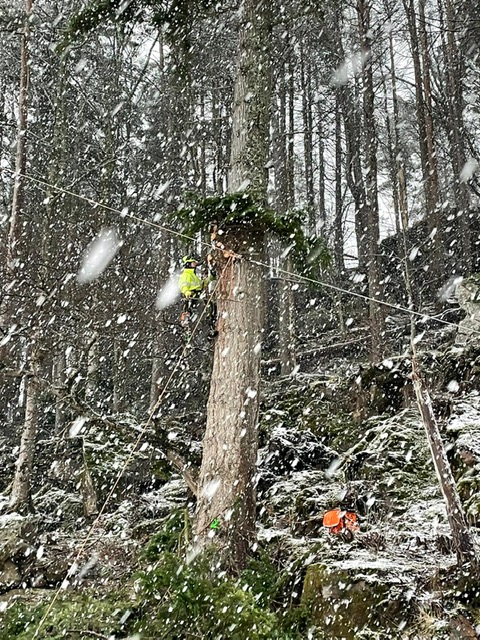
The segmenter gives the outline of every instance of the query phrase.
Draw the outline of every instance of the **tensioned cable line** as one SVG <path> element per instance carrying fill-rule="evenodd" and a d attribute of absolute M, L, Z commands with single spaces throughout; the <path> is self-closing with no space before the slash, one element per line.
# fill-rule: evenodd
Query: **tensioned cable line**
<path fill-rule="evenodd" d="M 86 546 L 119 482 L 128 466 L 138 446 L 151 423 L 153 416 L 163 400 L 167 389 L 176 372 L 201 321 L 208 305 L 206 305 L 197 321 L 193 331 L 182 352 L 156 403 L 149 413 L 147 420 L 123 465 L 95 520 L 88 531 L 86 536 L 69 569 L 67 577 L 73 577 L 78 561 Z M 98 202 L 92 199 L 26 174 L 19 174 L 12 170 L 6 169 L 16 177 L 20 177 L 43 186 L 85 201 L 94 206 L 103 208 L 112 212 L 164 231 L 191 241 L 196 241 L 192 237 L 155 222 L 150 221 L 125 211 Z M 276 271 L 295 277 L 300 281 L 310 282 L 349 295 L 360 298 L 366 301 L 373 301 L 384 306 L 413 315 L 419 316 L 425 319 L 429 318 L 442 324 L 457 327 L 456 324 L 425 314 L 380 300 L 311 278 L 290 272 L 276 266 Z M 38 634 L 54 605 L 62 588 L 60 585 L 38 625 L 32 639 L 38 638 Z M 270 270 L 273 266 L 250 258 L 252 263 Z M 222 273 L 209 297 L 208 302 L 213 298 L 217 287 L 221 279 Z M 230 256 L 227 261 L 224 271 L 234 257 Z M 206 246 L 211 247 L 210 243 L 202 242 Z"/>
<path fill-rule="evenodd" d="M 423 313 L 375 298 L 370 297 L 366 295 L 349 290 L 318 280 L 290 272 L 279 267 L 275 267 L 276 271 L 292 276 L 295 276 L 300 279 L 312 283 L 319 284 L 324 287 L 352 296 L 360 298 L 366 301 L 373 301 L 380 305 L 420 317 L 424 320 L 429 319 L 433 320 L 442 324 L 458 328 L 458 325 L 429 314 Z M 271 265 L 254 260 L 251 260 L 251 262 L 260 266 L 265 267 L 272 268 Z M 472 330 L 474 332 L 480 334 L 480 331 Z"/>
<path fill-rule="evenodd" d="M 411 316 L 417 316 L 424 320 L 429 319 L 444 325 L 458 328 L 458 324 L 447 321 L 430 314 L 420 312 L 400 305 L 387 302 L 383 300 L 342 288 L 332 284 L 285 270 L 250 258 L 251 262 L 269 270 L 274 269 L 281 273 L 296 277 L 300 281 L 308 282 L 314 284 L 351 296 L 355 297 L 387 307 L 407 314 Z M 160 224 L 132 214 L 125 210 L 121 210 L 96 201 L 95 200 L 49 183 L 45 181 L 27 174 L 20 174 L 8 168 L 6 170 L 12 174 L 65 194 L 69 195 L 87 202 L 97 207 L 100 207 L 112 212 L 118 214 L 122 217 L 127 217 L 141 223 L 164 231 L 192 242 L 196 242 L 195 238 Z M 480 335 L 480 330 L 471 329 L 472 333 Z M 211 248 L 211 244 L 201 241 L 201 244 Z M 244 253 L 241 257 L 245 257 Z"/>
<path fill-rule="evenodd" d="M 208 297 L 205 305 L 166 383 L 153 408 L 149 411 L 147 419 L 117 476 L 99 512 L 94 521 L 91 525 L 67 573 L 66 579 L 73 578 L 78 566 L 78 562 L 81 555 L 85 549 L 111 498 L 133 457 L 133 456 L 144 436 L 153 419 L 155 413 L 161 404 L 168 388 L 175 375 L 186 352 L 205 314 L 209 304 L 211 303 L 217 288 L 227 267 L 230 265 L 233 258 L 229 257 L 213 289 Z M 37 638 L 39 632 L 49 615 L 63 587 L 63 582 L 57 589 L 46 611 L 35 630 L 33 640 Z"/>

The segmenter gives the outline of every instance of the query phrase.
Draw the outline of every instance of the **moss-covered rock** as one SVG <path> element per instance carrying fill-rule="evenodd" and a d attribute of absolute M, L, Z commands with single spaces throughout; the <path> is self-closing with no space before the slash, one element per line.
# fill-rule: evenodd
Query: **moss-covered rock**
<path fill-rule="evenodd" d="M 373 562 L 370 566 L 349 567 L 338 564 L 328 566 L 320 564 L 315 564 L 308 567 L 303 587 L 302 602 L 309 607 L 314 623 L 331 638 L 337 638 L 347 640 L 355 640 L 358 636 L 359 631 L 366 630 L 396 633 L 405 625 L 411 615 L 410 607 L 399 586 L 400 581 L 390 567 L 380 563 L 376 566 Z"/>

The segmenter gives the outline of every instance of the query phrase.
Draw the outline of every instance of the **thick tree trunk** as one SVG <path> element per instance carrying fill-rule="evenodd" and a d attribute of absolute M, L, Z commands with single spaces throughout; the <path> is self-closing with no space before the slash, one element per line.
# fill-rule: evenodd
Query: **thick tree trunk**
<path fill-rule="evenodd" d="M 243 566 L 249 549 L 255 537 L 255 507 L 256 503 L 255 470 L 257 451 L 257 424 L 259 403 L 260 357 L 263 323 L 263 275 L 261 268 L 249 262 L 248 258 L 227 259 L 218 251 L 217 262 L 221 275 L 217 299 L 219 319 L 209 399 L 207 409 L 207 427 L 203 443 L 203 457 L 199 483 L 197 532 L 201 536 L 207 535 L 212 521 L 219 520 L 219 540 L 228 550 L 228 565 L 234 568 Z M 260 258 L 263 246 L 263 232 L 258 232 L 255 237 L 233 226 L 222 238 L 223 245 L 234 252 L 252 250 L 256 258 Z"/>
<path fill-rule="evenodd" d="M 216 539 L 218 546 L 225 548 L 225 563 L 233 570 L 241 570 L 245 565 L 249 549 L 255 537 L 257 429 L 259 403 L 260 357 L 263 323 L 262 316 L 264 279 L 261 268 L 250 258 L 263 259 L 264 230 L 253 226 L 228 226 L 222 236 L 222 243 L 227 253 L 218 250 L 217 263 L 220 276 L 217 289 L 218 301 L 218 328 L 207 413 L 207 423 L 198 489 L 197 534 L 201 545 L 210 540 L 211 523 L 218 520 L 219 527 Z M 271 97 L 270 60 L 270 5 L 260 0 L 242 0 L 238 72 L 235 83 L 229 189 L 231 193 L 248 188 L 261 207 L 266 199 Z M 229 250 L 243 257 L 230 258 Z"/>

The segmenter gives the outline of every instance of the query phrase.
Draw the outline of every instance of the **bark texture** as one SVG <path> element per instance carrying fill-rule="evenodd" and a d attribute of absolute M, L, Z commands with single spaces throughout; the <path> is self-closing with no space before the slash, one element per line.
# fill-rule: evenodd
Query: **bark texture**
<path fill-rule="evenodd" d="M 257 429 L 260 375 L 260 351 L 263 323 L 262 315 L 264 282 L 262 268 L 253 261 L 263 257 L 264 231 L 260 224 L 255 221 L 238 226 L 229 225 L 222 236 L 223 251 L 218 249 L 217 264 L 220 281 L 217 288 L 218 304 L 218 328 L 207 413 L 207 426 L 203 446 L 203 455 L 198 487 L 197 532 L 200 543 L 205 543 L 216 529 L 209 529 L 217 519 L 219 526 L 217 540 L 226 551 L 225 565 L 235 571 L 245 567 L 248 551 L 255 537 Z M 241 20 L 237 75 L 235 80 L 230 165 L 227 190 L 232 193 L 248 189 L 255 197 L 260 207 L 265 204 L 268 178 L 267 166 L 270 140 L 271 78 L 271 4 L 258 0 L 243 0 L 240 9 Z M 230 252 L 241 255 L 232 259 Z"/>
<path fill-rule="evenodd" d="M 203 538 L 207 537 L 212 523 L 218 518 L 217 539 L 228 549 L 228 563 L 233 567 L 242 566 L 254 538 L 256 501 L 255 476 L 257 452 L 257 425 L 259 402 L 260 368 L 260 349 L 262 337 L 263 277 L 260 267 L 250 262 L 248 257 L 232 260 L 220 255 L 217 260 L 222 274 L 218 289 L 219 334 L 216 342 L 210 392 L 207 410 L 207 426 L 203 444 L 203 458 L 199 481 L 197 533 Z M 226 235 L 224 245 L 236 252 L 249 246 L 256 258 L 260 257 L 263 245 L 263 232 L 244 232 L 232 227 Z"/>

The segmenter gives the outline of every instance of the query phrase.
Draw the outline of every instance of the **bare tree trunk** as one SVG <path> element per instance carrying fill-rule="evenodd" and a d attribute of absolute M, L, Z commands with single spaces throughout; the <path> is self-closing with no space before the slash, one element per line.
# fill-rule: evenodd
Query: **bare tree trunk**
<path fill-rule="evenodd" d="M 379 221 L 377 171 L 377 143 L 374 107 L 374 94 L 371 45 L 370 5 L 368 1 L 358 0 L 357 8 L 359 21 L 359 33 L 363 52 L 366 61 L 363 67 L 363 100 L 366 167 L 367 221 L 368 269 L 369 305 L 370 326 L 372 338 L 371 345 L 371 360 L 377 360 L 382 356 L 384 339 L 384 310 L 377 300 L 381 300 L 383 296 L 383 287 L 381 281 L 379 262 Z"/>
<path fill-rule="evenodd" d="M 419 38 L 423 70 L 422 76 L 424 91 L 426 141 L 427 153 L 429 204 L 428 210 L 429 216 L 429 228 L 433 237 L 432 244 L 432 268 L 434 279 L 434 285 L 438 286 L 443 275 L 443 229 L 441 213 L 439 206 L 439 191 L 437 161 L 435 145 L 431 89 L 431 68 L 425 17 L 425 0 L 418 0 L 419 12 Z"/>
<path fill-rule="evenodd" d="M 15 169 L 15 176 L 10 219 L 8 225 L 8 230 L 6 252 L 6 272 L 9 281 L 15 278 L 17 269 L 17 256 L 21 234 L 21 217 L 24 199 L 24 177 L 26 166 L 26 138 L 28 111 L 29 69 L 30 21 L 32 10 L 32 0 L 25 0 L 25 13 L 21 38 L 20 53 L 20 67 L 18 113 L 18 130 L 16 144 Z M 11 293 L 4 288 L 0 308 L 0 326 L 5 332 L 12 321 L 12 306 L 9 302 Z M 4 360 L 12 347 L 8 344 L 0 346 L 0 360 Z M 6 282 L 5 284 L 10 286 L 11 282 Z"/>
<path fill-rule="evenodd" d="M 470 566 L 477 574 L 478 566 L 473 543 L 471 538 L 463 509 L 438 426 L 436 421 L 428 392 L 423 384 L 418 371 L 418 364 L 414 356 L 412 363 L 413 369 L 412 377 L 418 404 L 426 432 L 436 472 L 446 504 L 448 517 L 454 546 L 459 566 Z"/>
<path fill-rule="evenodd" d="M 150 395 L 149 412 L 153 411 L 157 403 L 163 388 L 167 381 L 169 370 L 167 363 L 168 356 L 174 349 L 175 336 L 172 336 L 172 332 L 170 327 L 162 321 L 160 312 L 155 319 L 153 328 L 154 332 L 152 351 L 152 365 Z M 159 278 L 159 287 L 163 288 L 170 278 L 169 269 L 171 264 L 172 246 L 172 240 L 162 235 L 159 239 L 158 243 L 157 258 L 157 270 Z"/>
<path fill-rule="evenodd" d="M 342 141 L 341 118 L 339 89 L 337 88 L 335 95 L 336 97 L 335 122 L 335 210 L 334 233 L 334 251 L 336 271 L 340 274 L 345 270 L 344 255 L 343 211 L 342 178 Z"/>
<path fill-rule="evenodd" d="M 87 402 L 91 402 L 95 399 L 100 365 L 100 359 L 97 331 L 89 338 L 89 346 L 87 356 L 87 378 L 85 390 L 85 398 Z"/>
<path fill-rule="evenodd" d="M 300 71 L 302 94 L 303 139 L 304 153 L 304 163 L 306 194 L 306 199 L 308 215 L 308 230 L 311 235 L 316 235 L 316 219 L 315 208 L 314 185 L 313 162 L 313 132 L 312 101 L 311 76 L 309 66 L 302 51 L 300 58 Z"/>
<path fill-rule="evenodd" d="M 368 251 L 365 240 L 367 228 L 366 191 L 361 163 L 362 153 L 360 143 L 362 136 L 361 124 L 358 117 L 356 105 L 349 86 L 343 86 L 338 89 L 344 126 L 346 149 L 346 176 L 347 184 L 355 204 L 355 229 L 358 257 L 358 270 L 363 273 L 368 270 Z"/>
<path fill-rule="evenodd" d="M 31 349 L 31 354 L 29 360 L 31 374 L 28 378 L 26 390 L 26 400 L 24 424 L 11 492 L 9 502 L 9 510 L 14 511 L 28 511 L 31 506 L 31 480 L 34 458 L 37 429 L 38 425 L 40 386 L 39 378 L 40 362 L 40 354 L 39 333 L 36 332 Z"/>
<path fill-rule="evenodd" d="M 19 99 L 18 110 L 19 114 L 16 156 L 15 179 L 7 244 L 7 266 L 12 273 L 14 271 L 17 246 L 20 235 L 20 218 L 23 205 L 24 193 L 24 177 L 26 166 L 26 137 L 28 110 L 29 64 L 30 20 L 32 10 L 32 0 L 25 0 L 25 14 L 23 30 L 21 41 L 21 62 Z"/>
<path fill-rule="evenodd" d="M 442 0 L 438 0 L 445 71 L 447 86 L 447 97 L 448 117 L 446 130 L 450 145 L 450 156 L 453 174 L 453 189 L 459 222 L 459 240 L 463 249 L 457 257 L 458 265 L 462 271 L 463 275 L 468 275 L 471 270 L 472 255 L 470 226 L 468 216 L 470 200 L 467 182 L 461 180 L 461 172 L 466 162 L 463 113 L 465 105 L 463 94 L 463 80 L 465 72 L 464 54 L 456 39 L 456 35 L 460 28 L 458 14 L 451 0 L 445 0 L 445 12 Z"/>
<path fill-rule="evenodd" d="M 279 346 L 280 368 L 281 375 L 288 375 L 292 372 L 296 365 L 295 332 L 295 313 L 294 298 L 292 289 L 292 285 L 288 280 L 288 274 L 292 272 L 292 265 L 291 256 L 287 255 L 282 266 L 282 279 L 287 279 L 282 284 L 280 289 L 279 304 Z"/>
<path fill-rule="evenodd" d="M 318 179 L 318 224 L 321 236 L 325 238 L 326 232 L 326 223 L 327 217 L 326 213 L 325 196 L 326 177 L 325 164 L 325 133 L 323 124 L 324 112 L 323 114 L 320 100 L 317 101 L 318 135 L 318 170 L 319 174 Z"/>
<path fill-rule="evenodd" d="M 84 514 L 87 518 L 98 514 L 98 500 L 97 495 L 89 469 L 87 459 L 85 448 L 85 439 L 82 437 L 82 453 L 83 465 L 80 474 L 80 490 L 82 498 Z"/>
<path fill-rule="evenodd" d="M 294 70 L 293 47 L 291 46 L 290 54 L 288 60 L 288 120 L 287 143 L 287 173 L 288 195 L 288 202 L 287 209 L 292 209 L 295 205 L 295 173 L 294 166 L 295 124 L 294 115 L 295 81 Z"/>
<path fill-rule="evenodd" d="M 226 551 L 225 563 L 232 569 L 238 571 L 244 567 L 250 547 L 255 538 L 255 522 L 256 502 L 255 476 L 257 451 L 257 422 L 259 406 L 260 358 L 263 322 L 263 275 L 259 266 L 250 258 L 263 257 L 264 231 L 260 228 L 233 227 L 227 227 L 221 241 L 225 248 L 244 257 L 231 259 L 219 250 L 217 260 L 220 275 L 218 287 L 218 336 L 216 341 L 209 399 L 207 407 L 207 425 L 203 445 L 203 454 L 198 487 L 197 520 L 197 535 L 201 544 L 208 543 L 211 523 L 218 520 L 217 545 Z M 247 181 L 254 196 L 261 206 L 265 202 L 267 183 L 266 163 L 268 159 L 271 97 L 270 60 L 270 5 L 260 0 L 242 0 L 238 72 L 235 83 L 229 191 L 234 194 Z"/>
<path fill-rule="evenodd" d="M 58 387 L 60 389 L 64 387 L 66 382 L 66 359 L 65 350 L 61 349 L 59 353 L 55 356 L 54 360 L 52 376 L 53 380 L 53 385 Z M 66 406 L 59 396 L 56 396 L 55 403 L 55 434 L 58 435 L 63 431 L 66 421 Z"/>
<path fill-rule="evenodd" d="M 382 83 L 384 94 L 384 105 L 386 120 L 387 144 L 388 172 L 391 184 L 392 194 L 392 199 L 394 208 L 396 231 L 397 237 L 401 229 L 400 222 L 400 215 L 399 192 L 398 181 L 397 160 L 395 154 L 395 119 L 390 112 L 388 104 L 388 96 L 385 75 L 382 67 Z"/>
<path fill-rule="evenodd" d="M 430 267 L 432 275 L 432 285 L 438 284 L 442 273 L 441 241 L 442 233 L 440 215 L 438 207 L 438 184 L 437 169 L 433 135 L 433 124 L 431 114 L 430 68 L 425 27 L 424 5 L 423 0 L 419 0 L 419 11 L 424 13 L 420 18 L 421 23 L 423 19 L 423 27 L 418 31 L 414 0 L 403 0 L 410 34 L 413 65 L 415 80 L 416 103 L 417 121 L 419 129 L 419 143 L 425 198 L 426 218 L 429 229 L 433 239 L 432 261 Z"/>
<path fill-rule="evenodd" d="M 278 214 L 283 215 L 288 211 L 289 198 L 288 175 L 288 162 L 286 141 L 287 137 L 286 100 L 287 87 L 284 75 L 280 71 L 277 93 L 272 121 L 273 139 L 273 155 L 275 186 L 275 208 Z M 288 375 L 294 368 L 296 359 L 294 330 L 295 316 L 295 310 L 293 296 L 290 283 L 284 281 L 285 275 L 281 274 L 279 289 L 278 328 L 278 352 L 282 375 Z M 283 258 L 279 256 L 281 270 L 290 272 L 292 268 L 290 255 Z"/>
<path fill-rule="evenodd" d="M 121 412 L 125 410 L 125 402 L 123 386 L 124 379 L 123 372 L 124 366 L 122 360 L 122 350 L 117 338 L 114 336 L 112 343 L 112 380 L 113 384 L 112 401 L 112 408 L 114 412 Z"/>

